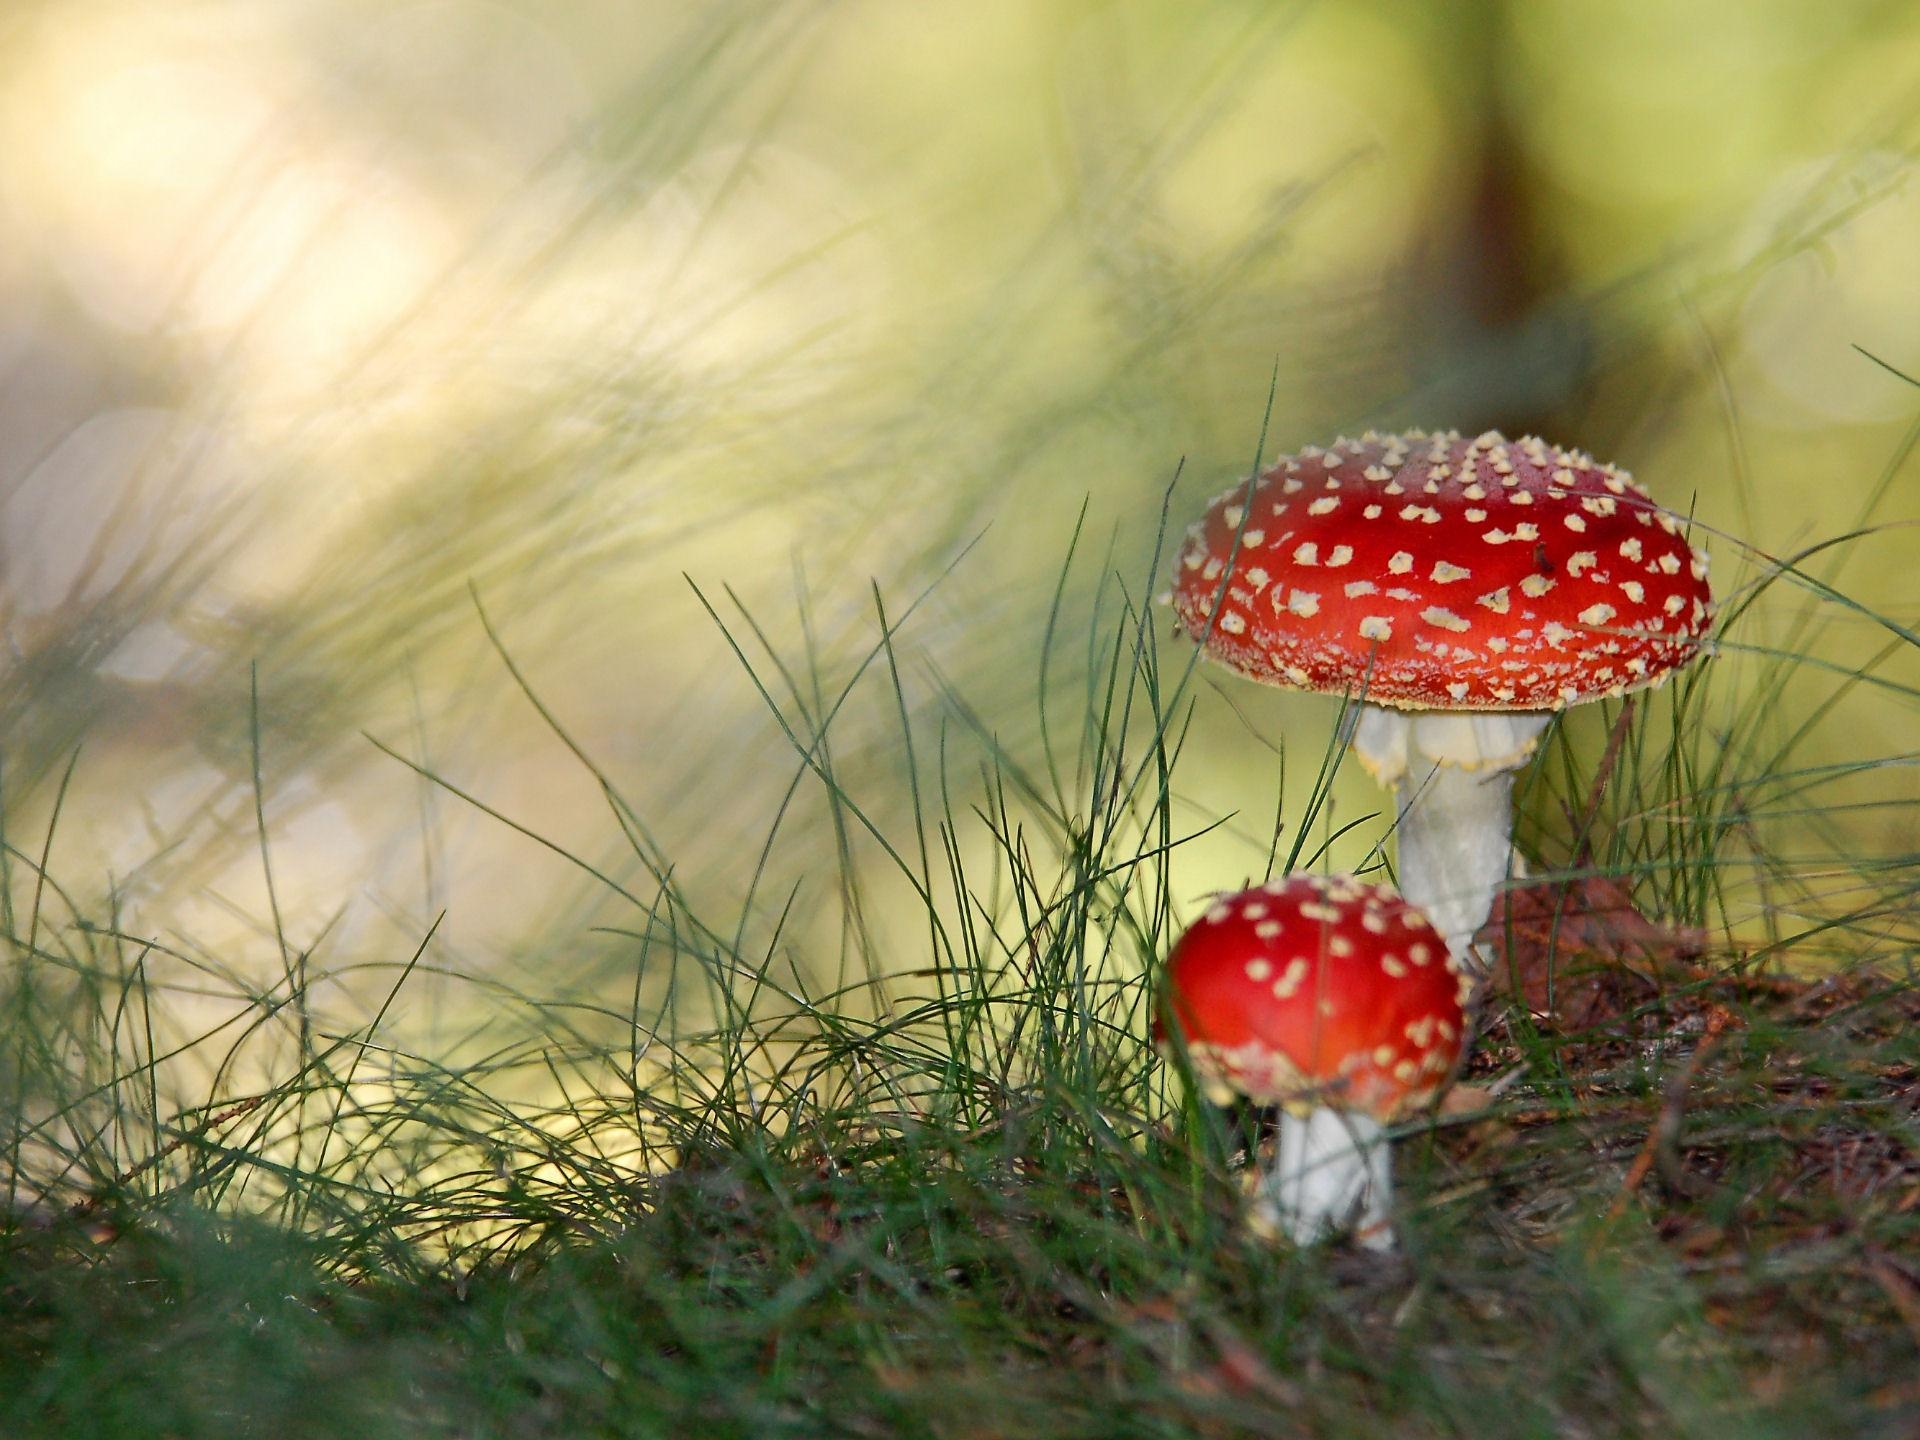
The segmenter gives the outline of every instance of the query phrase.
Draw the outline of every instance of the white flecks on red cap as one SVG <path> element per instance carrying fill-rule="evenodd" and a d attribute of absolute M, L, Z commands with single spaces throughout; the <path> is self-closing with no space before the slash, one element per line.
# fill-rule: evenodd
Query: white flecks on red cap
<path fill-rule="evenodd" d="M 1221 898 L 1176 944 L 1167 962 L 1168 1005 L 1200 1077 L 1266 1103 L 1357 1109 L 1388 1121 L 1430 1100 L 1451 1073 L 1462 1051 L 1471 983 L 1419 910 L 1391 889 L 1347 877 L 1298 876 Z"/>
<path fill-rule="evenodd" d="M 1621 471 L 1531 437 L 1510 444 L 1493 431 L 1474 438 L 1414 431 L 1313 447 L 1216 499 L 1187 536 L 1175 568 L 1172 604 L 1184 625 L 1216 658 L 1253 678 L 1331 692 L 1365 687 L 1369 701 L 1403 708 L 1550 709 L 1655 683 L 1695 654 L 1712 618 L 1705 556 L 1686 543 L 1680 526 Z M 1285 477 L 1309 460 L 1325 486 L 1303 487 Z M 1261 528 L 1241 528 L 1249 505 Z"/>

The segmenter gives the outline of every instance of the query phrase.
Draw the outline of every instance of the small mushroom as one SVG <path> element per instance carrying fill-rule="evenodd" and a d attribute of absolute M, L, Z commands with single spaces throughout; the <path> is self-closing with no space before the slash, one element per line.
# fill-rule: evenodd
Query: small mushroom
<path fill-rule="evenodd" d="M 1282 1106 L 1274 1165 L 1263 1178 L 1253 1217 L 1303 1244 L 1350 1228 L 1369 1249 L 1392 1247 L 1390 1150 L 1382 1128 L 1432 1100 L 1452 1074 L 1464 1047 L 1465 1005 L 1472 983 L 1422 912 L 1390 888 L 1345 877 L 1296 876 L 1220 898 L 1177 941 L 1166 964 L 1167 1013 L 1179 1030 L 1196 1076 L 1220 1104 L 1242 1094 L 1258 1104 Z"/>
<path fill-rule="evenodd" d="M 1381 783 L 1396 788 L 1399 882 L 1406 896 L 1427 910 L 1459 960 L 1480 966 L 1471 944 L 1511 866 L 1511 786 L 1554 711 L 1658 684 L 1695 655 L 1712 619 L 1706 557 L 1625 472 L 1539 440 L 1414 431 L 1310 447 L 1215 499 L 1179 548 L 1170 600 L 1183 625 L 1212 658 L 1257 681 L 1310 690 L 1360 693 L 1365 701 L 1353 739 L 1355 753 Z"/>

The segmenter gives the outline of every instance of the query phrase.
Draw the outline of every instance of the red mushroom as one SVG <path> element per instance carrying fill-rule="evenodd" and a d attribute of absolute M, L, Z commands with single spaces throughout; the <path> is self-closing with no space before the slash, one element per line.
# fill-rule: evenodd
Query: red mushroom
<path fill-rule="evenodd" d="M 1711 620 L 1706 557 L 1624 472 L 1538 440 L 1414 432 L 1312 446 L 1216 499 L 1186 535 L 1170 599 L 1183 624 L 1213 658 L 1258 681 L 1313 690 L 1359 693 L 1365 702 L 1352 743 L 1380 783 L 1397 786 L 1398 879 L 1406 895 L 1427 910 L 1457 957 L 1472 964 L 1471 944 L 1511 863 L 1511 787 L 1553 711 L 1659 683 L 1696 653 Z"/>
<path fill-rule="evenodd" d="M 1196 1075 L 1216 1100 L 1242 1094 L 1257 1103 L 1281 1105 L 1276 1162 L 1264 1181 L 1256 1215 L 1274 1222 L 1299 1244 L 1352 1226 L 1363 1244 L 1382 1249 L 1392 1245 L 1390 1154 L 1382 1128 L 1431 1100 L 1451 1075 L 1463 1049 L 1470 980 L 1423 914 L 1391 889 L 1345 877 L 1298 876 L 1220 898 L 1177 942 L 1167 961 L 1167 1012 L 1179 1030 Z"/>

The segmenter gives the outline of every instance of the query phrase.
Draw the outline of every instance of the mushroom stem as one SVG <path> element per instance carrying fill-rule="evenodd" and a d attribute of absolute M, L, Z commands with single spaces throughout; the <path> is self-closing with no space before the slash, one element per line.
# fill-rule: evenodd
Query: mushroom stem
<path fill-rule="evenodd" d="M 1381 1123 L 1364 1113 L 1315 1107 L 1302 1114 L 1283 1112 L 1279 1121 L 1276 1157 L 1257 1206 L 1262 1218 L 1270 1219 L 1297 1244 L 1306 1245 L 1329 1234 L 1352 1229 L 1362 1247 L 1381 1250 L 1393 1248 L 1394 1240 L 1389 1220 L 1392 1195 L 1389 1147 Z"/>
<path fill-rule="evenodd" d="M 1494 896 L 1511 865 L 1511 801 L 1515 771 L 1473 772 L 1435 762 L 1422 775 L 1409 770 L 1396 787 L 1398 851 L 1397 879 L 1403 896 L 1424 909 L 1456 959 L 1479 974 L 1488 968 L 1472 942 L 1491 912 Z"/>
<path fill-rule="evenodd" d="M 1482 975 L 1489 967 L 1472 942 L 1491 912 L 1495 893 L 1512 865 L 1511 800 L 1515 774 L 1526 763 L 1550 717 L 1542 712 L 1496 712 L 1476 715 L 1439 711 L 1406 713 L 1370 705 L 1363 707 L 1353 741 L 1356 755 L 1382 784 L 1392 785 L 1396 791 L 1397 879 L 1402 895 L 1425 911 L 1459 963 Z"/>

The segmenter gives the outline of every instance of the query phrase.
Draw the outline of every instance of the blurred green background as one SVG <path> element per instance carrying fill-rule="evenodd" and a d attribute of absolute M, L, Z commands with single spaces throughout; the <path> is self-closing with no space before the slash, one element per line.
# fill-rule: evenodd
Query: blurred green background
<path fill-rule="evenodd" d="M 953 692 L 1012 755 L 1039 760 L 1038 651 L 1078 515 L 1088 513 L 1062 627 L 1079 639 L 1103 564 L 1142 597 L 1165 487 L 1178 524 L 1253 462 L 1268 409 L 1266 457 L 1371 425 L 1536 432 L 1619 463 L 1706 527 L 1722 597 L 1786 552 L 1866 523 L 1831 578 L 1860 602 L 1912 626 L 1920 483 L 1911 462 L 1920 372 L 1920 9 L 1883 0 L 1224 3 L 956 0 L 781 4 L 335 0 L 11 1 L 0 25 L 0 597 L 8 649 L 0 728 L 8 843 L 37 861 L 65 769 L 78 751 L 50 852 L 49 926 L 103 914 L 251 990 L 281 972 L 254 815 L 249 667 L 257 666 L 260 769 L 278 907 L 288 939 L 357 1002 L 353 964 L 407 953 L 443 908 L 437 963 L 552 990 L 625 984 L 630 954 L 589 927 L 626 910 L 565 861 L 379 754 L 368 732 L 578 855 L 632 875 L 595 780 L 544 726 L 488 647 L 470 585 L 541 698 L 629 798 L 694 896 L 738 906 L 796 762 L 686 576 L 731 617 L 730 586 L 799 683 L 830 698 L 878 637 L 873 585 L 895 616 L 932 584 L 899 641 L 926 772 Z M 1334 714 L 1327 699 L 1263 694 L 1211 674 L 1180 776 L 1192 823 L 1240 816 L 1182 854 L 1193 897 L 1262 868 L 1288 742 L 1287 803 L 1304 793 Z M 848 918 L 824 851 L 829 815 L 810 789 L 788 811 L 759 893 L 772 909 L 800 884 L 785 943 L 831 967 Z M 893 694 L 867 684 L 834 723 L 838 773 L 877 821 L 900 824 L 909 797 Z M 1871 807 L 1830 814 L 1831 861 L 1920 849 L 1914 771 L 1892 763 L 1858 778 Z M 1904 693 L 1866 687 L 1826 720 L 1801 761 L 1903 755 L 1916 720 Z M 1796 640 L 1843 669 L 1868 664 L 1887 631 L 1832 605 Z M 421 1044 L 459 1019 L 424 981 L 399 1023 Z M 878 866 L 864 921 L 884 932 L 901 888 Z M 1337 821 L 1381 804 L 1357 773 L 1335 792 Z M 1739 637 L 1752 647 L 1787 634 L 1764 603 Z M 1825 696 L 1784 701 L 1783 734 Z"/>

